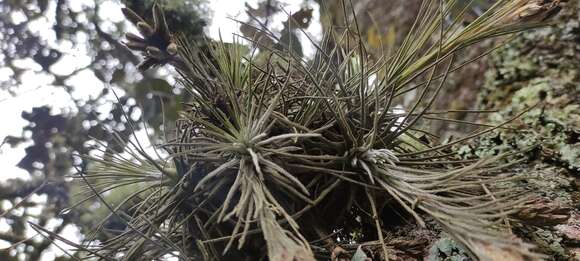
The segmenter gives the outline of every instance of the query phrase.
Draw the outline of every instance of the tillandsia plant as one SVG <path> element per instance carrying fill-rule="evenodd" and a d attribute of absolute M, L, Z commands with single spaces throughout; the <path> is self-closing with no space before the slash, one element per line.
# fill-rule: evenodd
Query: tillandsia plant
<path fill-rule="evenodd" d="M 163 64 L 173 65 L 179 74 L 181 83 L 193 97 L 177 122 L 173 138 L 160 146 L 169 156 L 150 156 L 138 143 L 130 142 L 130 152 L 123 155 L 104 153 L 102 157 L 87 157 L 93 162 L 75 176 L 86 184 L 87 197 L 100 199 L 110 212 L 126 224 L 126 229 L 107 241 L 96 244 L 90 237 L 81 249 L 92 256 L 107 260 L 154 260 L 172 257 L 185 260 L 308 260 L 337 258 L 335 250 L 344 242 L 379 246 L 372 254 L 376 260 L 389 260 L 390 246 L 383 233 L 396 216 L 388 209 L 402 209 L 420 225 L 425 226 L 427 219 L 435 221 L 445 231 L 468 249 L 473 258 L 485 260 L 519 260 L 542 258 L 533 248 L 506 231 L 511 215 L 525 208 L 533 195 L 509 186 L 497 186 L 520 178 L 507 168 L 522 162 L 515 152 L 478 160 L 464 160 L 459 157 L 453 146 L 509 125 L 513 119 L 498 126 L 464 122 L 481 128 L 463 138 L 440 144 L 428 130 L 428 120 L 447 120 L 445 111 L 433 110 L 432 103 L 444 93 L 447 76 L 469 62 L 457 58 L 463 49 L 490 38 L 504 36 L 545 25 L 544 21 L 560 9 L 560 0 L 498 0 L 478 18 L 466 25 L 455 15 L 452 22 L 444 22 L 458 3 L 454 0 L 443 1 L 425 0 L 411 30 L 394 55 L 371 60 L 367 56 L 358 33 L 356 17 L 342 32 L 327 32 L 312 61 L 304 61 L 289 51 L 260 47 L 260 53 L 267 54 L 266 62 L 257 63 L 244 45 L 207 42 L 203 48 L 169 32 L 160 5 L 153 6 L 154 21 L 152 26 L 129 9 L 122 10 L 143 36 L 128 34 L 126 45 L 144 54 L 143 70 Z M 122 202 L 113 206 L 104 201 L 102 194 L 125 186 L 139 188 Z M 360 222 L 374 228 L 374 232 L 348 238 L 354 213 L 359 213 Z M 394 109 L 402 95 L 413 90 L 419 91 L 415 103 L 403 113 Z"/>

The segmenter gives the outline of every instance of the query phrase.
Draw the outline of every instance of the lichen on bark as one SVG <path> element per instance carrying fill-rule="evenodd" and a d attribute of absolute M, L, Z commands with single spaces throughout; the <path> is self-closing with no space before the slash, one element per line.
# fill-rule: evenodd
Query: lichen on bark
<path fill-rule="evenodd" d="M 523 34 L 492 55 L 490 60 L 491 66 L 486 75 L 486 82 L 479 95 L 478 104 L 481 109 L 490 109 L 501 108 L 500 112 L 489 116 L 491 122 L 500 122 L 533 105 L 539 104 L 521 118 L 521 123 L 528 127 L 524 130 L 513 133 L 503 132 L 499 134 L 504 143 L 511 139 L 513 146 L 520 148 L 535 144 L 539 144 L 541 157 L 553 165 L 567 168 L 570 173 L 577 175 L 580 168 L 580 145 L 579 141 L 580 125 L 580 74 L 578 70 L 580 66 L 580 23 L 578 16 L 580 2 L 570 2 L 555 26 L 547 27 Z"/>
<path fill-rule="evenodd" d="M 554 25 L 521 34 L 489 57 L 489 69 L 486 74 L 485 83 L 479 93 L 478 102 L 479 109 L 500 109 L 497 113 L 490 114 L 487 118 L 487 122 L 498 123 L 503 121 L 532 106 L 536 106 L 519 119 L 519 127 L 515 129 L 502 129 L 487 137 L 479 139 L 476 144 L 462 147 L 460 152 L 466 157 L 483 157 L 507 151 L 527 150 L 529 161 L 513 170 L 525 176 L 525 185 L 533 189 L 542 197 L 570 209 L 568 216 L 573 216 L 564 224 L 552 227 L 547 220 L 544 227 L 540 228 L 523 225 L 516 232 L 539 246 L 540 250 L 555 260 L 577 260 L 579 251 L 573 242 L 578 242 L 579 238 L 572 238 L 580 229 L 580 224 L 577 218 L 580 199 L 579 187 L 580 169 L 580 34 L 580 1 L 569 1 Z"/>

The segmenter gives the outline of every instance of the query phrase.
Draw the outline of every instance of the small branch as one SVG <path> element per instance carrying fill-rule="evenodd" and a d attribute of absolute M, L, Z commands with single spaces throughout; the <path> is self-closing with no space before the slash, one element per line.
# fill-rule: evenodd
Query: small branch
<path fill-rule="evenodd" d="M 15 209 L 19 208 L 22 205 L 33 195 L 41 189 L 47 184 L 47 181 L 44 181 L 43 183 L 36 188 L 26 196 L 20 201 L 14 205 L 13 206 L 13 207 L 6 211 L 1 214 L 0 213 L 0 218 L 2 218 Z"/>
<path fill-rule="evenodd" d="M 6 241 L 12 244 L 14 244 L 20 242 L 26 242 L 28 239 L 21 236 L 18 236 L 13 233 L 7 233 L 9 234 L 4 233 L 0 233 L 0 240 Z"/>
<path fill-rule="evenodd" d="M 381 245 L 383 252 L 383 256 L 385 261 L 388 261 L 389 259 L 388 251 L 386 245 L 382 231 L 379 219 L 378 218 L 378 214 L 375 202 L 371 194 L 367 188 L 365 191 L 369 200 L 370 206 L 371 204 L 372 213 L 372 217 L 375 222 L 375 226 L 377 230 L 377 234 L 379 238 L 379 241 Z"/>

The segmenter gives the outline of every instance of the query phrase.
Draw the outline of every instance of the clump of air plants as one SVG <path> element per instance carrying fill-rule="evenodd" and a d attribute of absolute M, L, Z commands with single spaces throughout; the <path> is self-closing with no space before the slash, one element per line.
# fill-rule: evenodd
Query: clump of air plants
<path fill-rule="evenodd" d="M 172 139 L 159 147 L 168 151 L 169 157 L 151 157 L 137 144 L 130 144 L 130 158 L 106 153 L 102 158 L 90 157 L 96 166 L 78 174 L 94 198 L 107 191 L 128 185 L 140 187 L 129 199 L 109 209 L 127 224 L 126 230 L 95 248 L 83 248 L 92 255 L 104 259 L 161 259 L 172 255 L 181 259 L 230 260 L 311 260 L 332 258 L 343 243 L 363 245 L 371 241 L 380 246 L 373 255 L 376 260 L 389 259 L 389 243 L 383 232 L 396 216 L 388 209 L 402 209 L 421 226 L 425 226 L 425 217 L 435 221 L 445 231 L 466 248 L 474 258 L 500 260 L 498 256 L 515 260 L 540 257 L 528 245 L 506 231 L 510 215 L 521 211 L 532 197 L 528 192 L 513 188 L 500 188 L 494 184 L 511 182 L 520 178 L 506 168 L 521 162 L 514 153 L 478 160 L 461 160 L 453 146 L 507 125 L 511 120 L 497 126 L 479 124 L 481 129 L 463 138 L 440 145 L 428 130 L 419 126 L 425 115 L 446 114 L 430 107 L 443 94 L 448 75 L 468 62 L 458 58 L 462 50 L 486 39 L 507 35 L 544 25 L 543 21 L 559 9 L 559 1 L 498 1 L 479 17 L 467 25 L 462 24 L 460 14 L 451 24 L 443 22 L 456 5 L 454 0 L 442 2 L 425 0 L 412 29 L 394 55 L 373 60 L 368 59 L 357 31 L 356 19 L 340 34 L 330 32 L 326 34 L 312 62 L 305 62 L 288 51 L 260 48 L 272 58 L 257 64 L 241 44 L 207 43 L 203 51 L 194 44 L 169 32 L 160 6 L 153 6 L 155 20 L 152 26 L 126 8 L 123 13 L 139 28 L 142 36 L 128 35 L 127 46 L 143 53 L 145 60 L 140 69 L 167 64 L 174 65 L 181 78 L 180 83 L 191 93 L 192 99 L 181 113 Z M 416 102 L 403 113 L 393 112 L 399 98 L 411 90 L 418 90 Z M 357 213 L 358 223 L 371 230 L 352 238 L 343 238 L 351 233 L 353 213 Z M 125 206 L 132 200 L 137 200 L 135 205 Z"/>

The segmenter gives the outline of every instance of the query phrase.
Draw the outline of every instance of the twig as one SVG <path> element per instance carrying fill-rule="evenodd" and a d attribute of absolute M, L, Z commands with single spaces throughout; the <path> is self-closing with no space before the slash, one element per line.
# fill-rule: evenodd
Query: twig
<path fill-rule="evenodd" d="M 380 222 L 378 218 L 378 215 L 374 199 L 368 189 L 365 190 L 365 191 L 370 203 L 372 211 L 372 217 L 375 223 L 375 226 L 377 230 L 377 234 L 379 238 L 383 252 L 384 260 L 387 261 L 389 260 L 388 249 L 387 251 L 385 240 L 384 242 L 384 237 L 382 233 Z"/>

